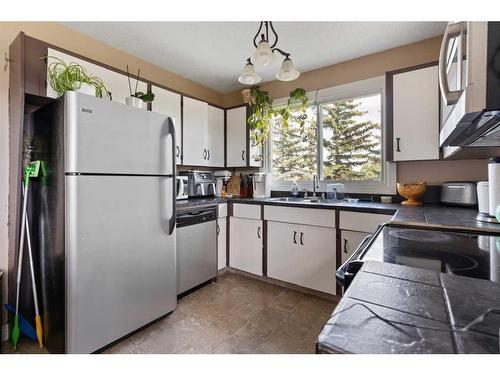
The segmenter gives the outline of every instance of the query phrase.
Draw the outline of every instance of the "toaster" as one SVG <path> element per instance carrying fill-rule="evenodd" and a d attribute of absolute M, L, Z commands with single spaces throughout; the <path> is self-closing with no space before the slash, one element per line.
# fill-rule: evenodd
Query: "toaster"
<path fill-rule="evenodd" d="M 473 206 L 477 205 L 477 199 L 476 182 L 444 182 L 441 187 L 441 196 L 440 200 L 442 204 L 462 206 Z"/>

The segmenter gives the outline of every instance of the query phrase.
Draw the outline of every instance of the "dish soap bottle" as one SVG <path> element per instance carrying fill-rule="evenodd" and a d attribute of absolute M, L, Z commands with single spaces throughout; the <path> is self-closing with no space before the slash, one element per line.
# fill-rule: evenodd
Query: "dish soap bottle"
<path fill-rule="evenodd" d="M 299 189 L 297 184 L 296 181 L 293 181 L 293 183 L 291 191 L 293 197 L 297 197 L 299 193 Z"/>

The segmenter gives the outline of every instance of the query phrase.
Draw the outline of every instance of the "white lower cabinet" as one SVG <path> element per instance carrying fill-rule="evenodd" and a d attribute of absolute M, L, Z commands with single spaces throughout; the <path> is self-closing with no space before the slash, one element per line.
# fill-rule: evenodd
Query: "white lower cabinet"
<path fill-rule="evenodd" d="M 336 282 L 335 278 L 336 262 L 336 240 L 335 229 L 332 228 L 268 221 L 267 276 L 308 288 L 332 294 L 336 294 Z"/>
<path fill-rule="evenodd" d="M 347 261 L 347 260 L 358 247 L 365 238 L 370 235 L 370 233 L 345 230 L 341 230 L 341 254 L 342 264 Z"/>
<path fill-rule="evenodd" d="M 263 254 L 263 224 L 262 220 L 258 220 L 234 217 L 230 217 L 230 248 L 229 263 L 231 267 L 237 269 L 262 276 Z"/>
<path fill-rule="evenodd" d="M 226 217 L 217 219 L 217 244 L 218 270 L 225 268 L 227 263 L 227 254 L 226 252 L 227 248 L 226 244 L 227 232 L 227 221 Z"/>

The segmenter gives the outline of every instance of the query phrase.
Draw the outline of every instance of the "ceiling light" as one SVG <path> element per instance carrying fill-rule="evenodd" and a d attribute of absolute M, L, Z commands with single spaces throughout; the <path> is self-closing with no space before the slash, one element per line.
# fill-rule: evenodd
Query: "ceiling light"
<path fill-rule="evenodd" d="M 253 58 L 254 63 L 256 64 L 265 66 L 270 64 L 274 59 L 274 55 L 272 50 L 269 44 L 266 40 L 262 39 L 259 43 L 254 53 Z"/>
<path fill-rule="evenodd" d="M 276 74 L 276 78 L 281 81 L 290 81 L 294 80 L 298 78 L 300 74 L 294 67 L 294 65 L 291 59 L 288 56 L 283 60 L 280 71 Z"/>
<path fill-rule="evenodd" d="M 277 52 L 285 57 L 280 70 L 276 75 L 276 79 L 283 81 L 290 81 L 299 77 L 300 73 L 295 69 L 292 61 L 289 57 L 290 54 L 276 47 L 278 40 L 278 36 L 271 21 L 262 21 L 253 40 L 254 47 L 256 48 L 252 58 L 253 63 L 257 65 L 270 65 L 275 59 L 274 53 Z M 255 68 L 249 57 L 242 73 L 238 78 L 239 82 L 248 85 L 252 85 L 261 81 L 261 77 L 255 72 Z M 256 43 L 260 35 L 260 42 Z"/>
<path fill-rule="evenodd" d="M 261 81 L 261 77 L 255 72 L 254 66 L 251 62 L 250 59 L 247 59 L 247 64 L 244 66 L 242 74 L 239 76 L 238 81 L 243 84 L 250 85 L 256 84 L 260 82 Z"/>

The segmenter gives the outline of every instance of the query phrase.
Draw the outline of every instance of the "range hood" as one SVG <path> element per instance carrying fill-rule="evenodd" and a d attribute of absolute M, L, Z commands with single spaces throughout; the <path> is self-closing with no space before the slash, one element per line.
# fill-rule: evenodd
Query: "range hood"
<path fill-rule="evenodd" d="M 463 148 L 474 147 L 500 147 L 500 110 L 485 110 L 478 112 L 473 112 L 465 114 L 453 130 L 442 144 L 442 146 L 455 146 Z"/>

